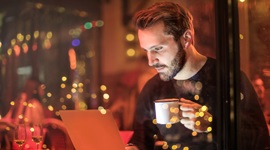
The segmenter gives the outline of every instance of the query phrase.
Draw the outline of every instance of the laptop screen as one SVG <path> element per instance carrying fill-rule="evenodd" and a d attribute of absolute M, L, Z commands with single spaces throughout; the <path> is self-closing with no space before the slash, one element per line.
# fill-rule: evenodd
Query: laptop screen
<path fill-rule="evenodd" d="M 114 119 L 111 112 L 108 110 L 103 109 L 102 111 L 96 110 L 60 110 L 60 115 L 69 135 L 76 150 L 114 150 L 125 150 L 125 145 L 120 135 L 118 128 Z"/>

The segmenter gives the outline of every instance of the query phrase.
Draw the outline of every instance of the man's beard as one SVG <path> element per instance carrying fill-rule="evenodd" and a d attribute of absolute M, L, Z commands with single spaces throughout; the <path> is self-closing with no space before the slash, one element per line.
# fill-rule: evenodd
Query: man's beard
<path fill-rule="evenodd" d="M 161 80 L 166 81 L 168 81 L 174 78 L 178 72 L 182 69 L 186 61 L 186 53 L 183 49 L 181 44 L 179 44 L 179 49 L 175 57 L 171 62 L 170 66 L 166 66 L 168 69 L 168 71 L 163 73 L 159 73 Z"/>

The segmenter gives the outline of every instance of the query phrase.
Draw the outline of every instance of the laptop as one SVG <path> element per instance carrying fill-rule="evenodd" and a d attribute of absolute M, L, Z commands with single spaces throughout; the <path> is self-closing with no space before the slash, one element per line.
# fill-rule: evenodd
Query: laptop
<path fill-rule="evenodd" d="M 125 144 L 121 136 L 116 123 L 112 115 L 111 111 L 104 109 L 100 110 L 95 109 L 91 110 L 60 110 L 60 115 L 63 122 L 74 146 L 76 150 L 125 150 Z"/>

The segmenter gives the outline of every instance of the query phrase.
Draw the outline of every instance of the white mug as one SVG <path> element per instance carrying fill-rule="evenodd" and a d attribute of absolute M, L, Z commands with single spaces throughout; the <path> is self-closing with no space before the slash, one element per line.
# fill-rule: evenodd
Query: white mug
<path fill-rule="evenodd" d="M 167 99 L 162 99 L 156 100 L 154 101 L 155 105 L 156 118 L 156 122 L 159 124 L 173 124 L 179 122 L 180 118 L 179 111 L 179 99 L 174 98 L 171 98 Z"/>

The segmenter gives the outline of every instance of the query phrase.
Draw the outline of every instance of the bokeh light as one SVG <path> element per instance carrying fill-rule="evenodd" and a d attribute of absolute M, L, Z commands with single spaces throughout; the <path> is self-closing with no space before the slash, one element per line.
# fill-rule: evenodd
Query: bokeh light
<path fill-rule="evenodd" d="M 80 40 L 78 39 L 73 39 L 72 42 L 72 46 L 76 47 L 80 45 Z"/>

